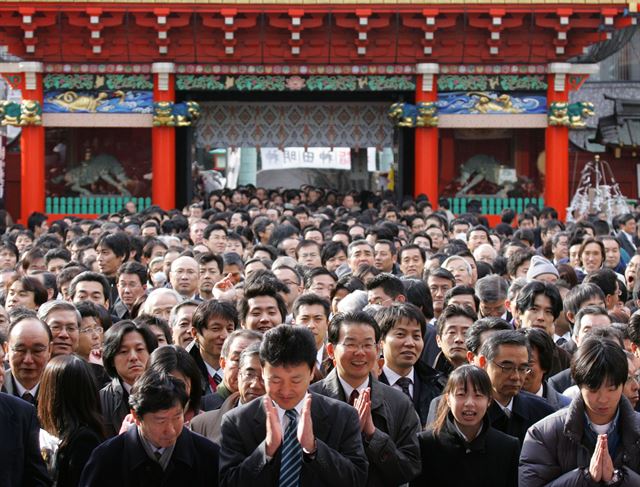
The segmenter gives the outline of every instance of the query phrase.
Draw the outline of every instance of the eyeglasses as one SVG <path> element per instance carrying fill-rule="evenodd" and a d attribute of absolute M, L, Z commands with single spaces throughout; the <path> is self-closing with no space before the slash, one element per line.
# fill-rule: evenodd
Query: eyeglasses
<path fill-rule="evenodd" d="M 373 298 L 369 299 L 368 304 L 373 305 L 384 305 L 385 303 L 393 301 L 393 298 L 390 298 L 384 299 L 381 297 L 371 297 Z"/>
<path fill-rule="evenodd" d="M 90 328 L 85 328 L 80 330 L 80 333 L 85 334 L 92 334 L 97 333 L 99 334 L 103 332 L 103 328 L 101 327 L 92 327 Z"/>
<path fill-rule="evenodd" d="M 261 374 L 255 371 L 251 370 L 246 370 L 248 371 L 241 371 L 240 374 L 244 380 L 248 382 L 252 382 L 257 381 L 262 383 L 264 382 Z"/>
<path fill-rule="evenodd" d="M 515 372 L 519 375 L 528 375 L 533 369 L 529 366 L 520 366 L 516 367 L 515 365 L 506 365 L 500 364 L 494 361 L 492 361 L 493 364 L 501 369 L 504 374 L 510 375 Z"/>
<path fill-rule="evenodd" d="M 633 381 L 634 381 L 639 384 L 640 384 L 640 373 L 636 373 L 638 374 L 630 375 L 628 376 L 626 382 L 629 383 Z"/>
<path fill-rule="evenodd" d="M 63 329 L 67 331 L 69 333 L 74 333 L 78 331 L 79 327 L 76 325 L 53 325 L 49 327 L 51 328 L 50 329 L 53 334 L 60 333 Z"/>

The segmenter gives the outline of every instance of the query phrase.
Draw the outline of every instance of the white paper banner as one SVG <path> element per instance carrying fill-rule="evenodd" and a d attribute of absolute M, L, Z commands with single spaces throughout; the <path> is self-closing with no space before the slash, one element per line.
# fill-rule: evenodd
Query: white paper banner
<path fill-rule="evenodd" d="M 283 150 L 276 148 L 261 148 L 261 154 L 262 170 L 274 170 L 298 168 L 328 169 L 351 170 L 351 153 L 350 148 L 340 148 L 314 147 L 305 149 L 302 147 L 287 147 Z"/>

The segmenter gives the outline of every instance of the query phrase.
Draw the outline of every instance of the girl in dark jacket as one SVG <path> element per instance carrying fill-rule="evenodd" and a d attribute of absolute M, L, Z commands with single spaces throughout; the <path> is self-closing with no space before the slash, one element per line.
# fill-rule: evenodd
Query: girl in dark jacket
<path fill-rule="evenodd" d="M 39 394 L 38 415 L 43 428 L 49 433 L 60 440 L 58 448 L 49 462 L 49 468 L 56 487 L 77 487 L 81 473 L 94 448 L 104 440 L 104 435 L 97 388 L 88 364 L 76 355 L 62 355 L 54 358 L 47 364 L 42 377 Z"/>
<path fill-rule="evenodd" d="M 438 408 L 436 420 L 427 430 L 419 435 L 422 463 L 422 474 L 411 483 L 412 487 L 423 487 L 427 485 L 455 487 L 517 487 L 517 474 L 519 451 L 519 441 L 491 427 L 486 413 L 492 399 L 492 387 L 489 377 L 485 371 L 472 365 L 464 365 L 454 370 L 450 375 Z"/>

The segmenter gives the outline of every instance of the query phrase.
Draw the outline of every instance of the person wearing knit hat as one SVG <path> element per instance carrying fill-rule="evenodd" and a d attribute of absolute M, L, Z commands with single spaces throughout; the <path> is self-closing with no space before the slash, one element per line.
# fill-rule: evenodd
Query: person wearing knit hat
<path fill-rule="evenodd" d="M 553 284 L 559 279 L 559 273 L 555 266 L 547 259 L 541 256 L 536 255 L 532 257 L 529 269 L 526 275 L 527 280 L 536 280 L 546 282 Z"/>

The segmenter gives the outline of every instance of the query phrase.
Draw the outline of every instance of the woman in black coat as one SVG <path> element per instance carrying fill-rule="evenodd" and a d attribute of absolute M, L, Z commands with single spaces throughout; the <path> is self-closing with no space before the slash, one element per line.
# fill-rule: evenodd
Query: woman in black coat
<path fill-rule="evenodd" d="M 93 450 L 104 440 L 98 393 L 91 370 L 85 361 L 74 355 L 56 356 L 49 362 L 44 370 L 40 386 L 38 412 L 41 424 L 46 431 L 60 440 L 58 448 L 49 460 L 49 471 L 56 487 L 75 487 L 79 484 L 80 475 Z"/>
<path fill-rule="evenodd" d="M 129 320 L 122 320 L 105 332 L 103 350 L 103 363 L 106 371 L 113 380 L 99 392 L 107 438 L 115 436 L 120 432 L 123 421 L 130 410 L 128 400 L 130 391 L 135 381 L 140 377 L 147 367 L 150 355 L 157 347 L 157 340 L 154 334 L 147 328 L 139 325 Z"/>
<path fill-rule="evenodd" d="M 517 487 L 518 461 L 520 448 L 518 440 L 491 427 L 486 412 L 492 400 L 492 389 L 490 379 L 485 371 L 472 365 L 464 365 L 454 370 L 449 378 L 439 405 L 437 417 L 434 423 L 425 431 L 419 435 L 422 463 L 422 474 L 410 484 L 414 487 L 423 487 L 428 485 L 454 487 Z"/>

